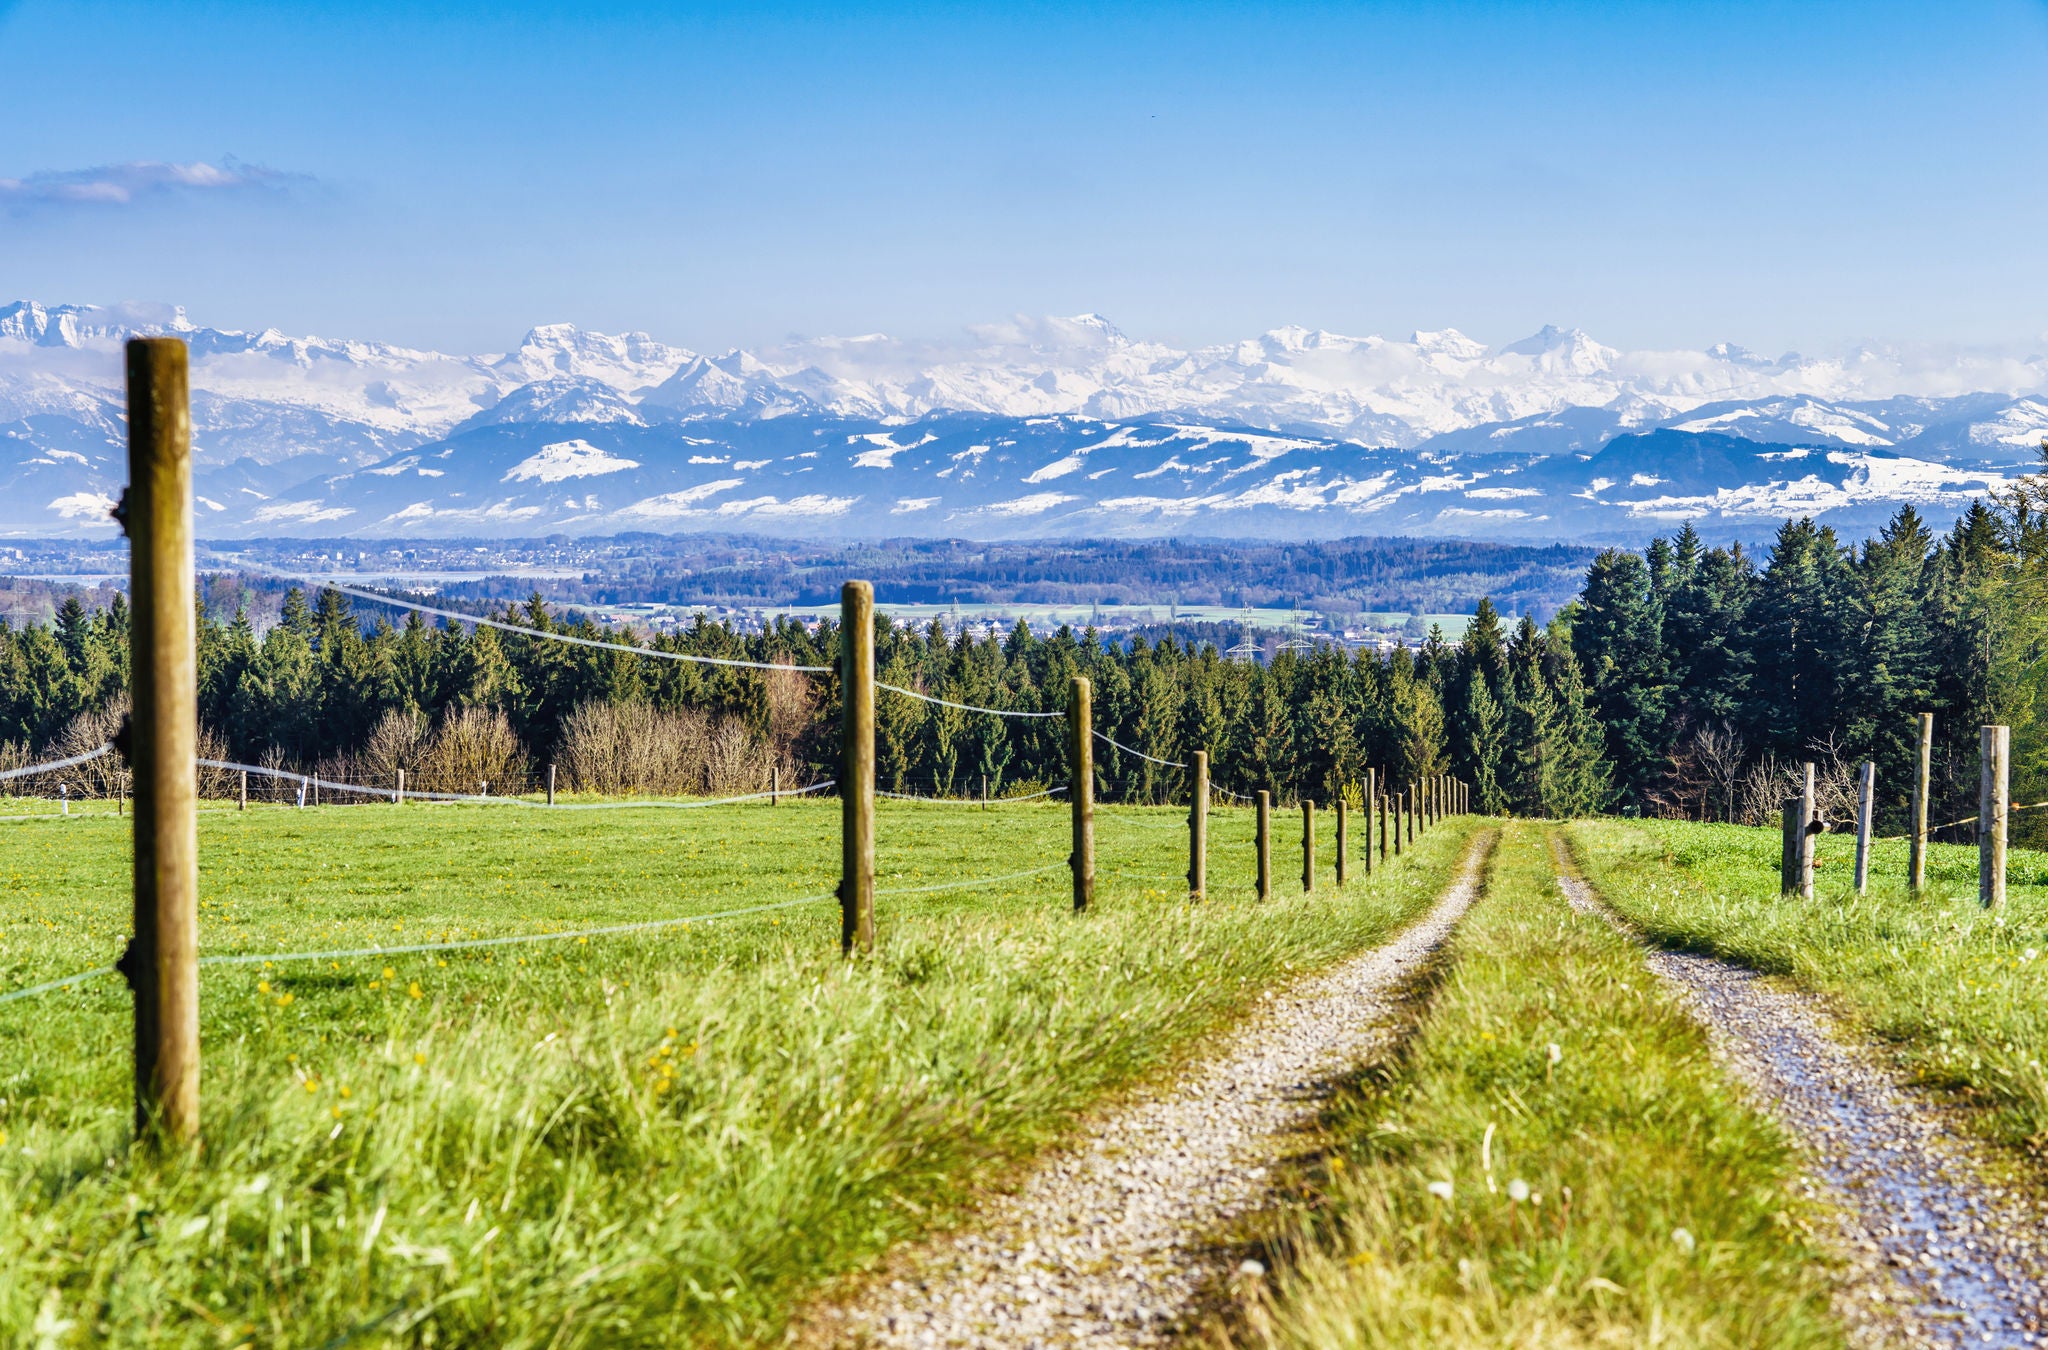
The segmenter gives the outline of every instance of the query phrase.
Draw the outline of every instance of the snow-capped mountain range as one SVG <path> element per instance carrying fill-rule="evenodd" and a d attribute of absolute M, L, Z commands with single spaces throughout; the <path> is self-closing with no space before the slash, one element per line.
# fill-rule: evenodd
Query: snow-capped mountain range
<path fill-rule="evenodd" d="M 508 354 L 452 355 L 371 343 L 198 328 L 169 308 L 0 305 L 0 483 L 0 530 L 98 532 L 125 476 L 120 343 L 135 333 L 175 333 L 191 343 L 201 524 L 208 536 L 603 533 L 639 529 L 862 535 L 1181 534 L 1315 536 L 1402 532 L 1564 537 L 1640 533 L 1688 518 L 1751 530 L 1793 513 L 1862 524 L 1911 499 L 1939 518 L 2036 462 L 2048 427 L 2048 356 L 1869 348 L 1830 358 L 1764 357 L 1725 344 L 1703 352 L 1619 352 L 1574 329 L 1491 347 L 1448 329 L 1397 341 L 1291 328 L 1195 351 L 1130 339 L 1098 316 L 1010 321 L 941 345 L 874 336 L 808 340 L 708 357 L 637 333 L 610 337 L 559 324 L 535 328 Z"/>

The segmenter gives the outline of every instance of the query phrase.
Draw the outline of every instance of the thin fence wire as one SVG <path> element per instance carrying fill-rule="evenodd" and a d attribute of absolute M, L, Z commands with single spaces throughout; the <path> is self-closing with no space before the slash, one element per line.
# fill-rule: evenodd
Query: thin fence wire
<path fill-rule="evenodd" d="M 834 779 L 800 788 L 776 789 L 722 798 L 680 801 L 663 799 L 589 803 L 548 803 L 515 796 L 446 793 L 407 789 L 402 795 L 404 800 L 522 807 L 545 810 L 604 810 L 649 808 L 692 809 L 763 800 L 775 797 L 798 797 L 820 792 L 837 785 Z M 236 762 L 202 759 L 197 762 L 204 767 L 256 774 L 276 779 L 284 779 L 327 790 L 373 796 L 386 800 L 398 800 L 402 796 L 396 789 L 345 783 L 290 771 Z"/>
<path fill-rule="evenodd" d="M 817 674 L 833 672 L 833 667 L 754 661 L 677 652 L 579 637 L 427 605 L 419 602 L 316 577 L 276 572 L 237 561 L 230 565 L 278 580 L 291 581 L 330 590 L 362 600 L 519 635 L 620 654 L 630 654 L 680 662 L 769 671 L 788 671 Z"/>
<path fill-rule="evenodd" d="M 102 976 L 115 973 L 113 967 L 106 966 L 0 995 L 0 1005 L 50 992 Z"/>
<path fill-rule="evenodd" d="M 0 772 L 0 781 L 7 781 L 29 776 L 62 770 L 89 762 L 111 752 L 113 748 L 111 744 L 105 744 L 93 750 L 61 759 Z"/>
<path fill-rule="evenodd" d="M 962 703 L 933 696 L 915 690 L 886 683 L 878 682 L 876 688 L 936 705 L 965 711 L 1005 717 L 1026 718 L 1060 718 L 1066 715 L 1063 710 L 1044 711 L 1007 710 Z"/>
<path fill-rule="evenodd" d="M 933 804 L 972 806 L 992 806 L 1014 804 L 1042 798 L 1068 791 L 1067 787 L 1063 785 L 1028 794 L 988 798 L 970 797 L 927 796 L 899 793 L 878 789 L 875 795 L 888 799 Z"/>
<path fill-rule="evenodd" d="M 1188 767 L 1185 763 L 1159 758 L 1123 745 L 1099 730 L 1092 733 L 1098 739 L 1125 753 L 1149 762 L 1171 768 L 1184 769 Z"/>

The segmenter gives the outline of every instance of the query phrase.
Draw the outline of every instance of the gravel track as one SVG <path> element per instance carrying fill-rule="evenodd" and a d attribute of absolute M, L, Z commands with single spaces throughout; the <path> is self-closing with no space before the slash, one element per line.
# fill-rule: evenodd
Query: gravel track
<path fill-rule="evenodd" d="M 1870 1050 L 1841 1035 L 1833 1018 L 1812 997 L 1761 982 L 1756 972 L 1719 959 L 1650 949 L 1646 958 L 1653 971 L 1683 994 L 1711 1035 L 1717 1054 L 1803 1146 L 1817 1194 L 1837 1210 L 1850 1268 L 1841 1310 L 1859 1342 L 1940 1346 L 2048 1347 L 2048 1298 L 2044 1298 L 2044 1220 L 2040 1209 L 2013 1192 L 1985 1181 L 1981 1147 L 1952 1133 L 1940 1110 L 1899 1087 Z M 1559 880 L 1571 904 L 1634 936 L 1634 929 L 1577 876 L 1559 839 Z"/>
<path fill-rule="evenodd" d="M 1174 1082 L 1141 1093 L 1090 1125 L 1090 1144 L 1051 1157 L 1015 1193 L 991 1204 L 977 1227 L 912 1255 L 909 1272 L 848 1307 L 826 1311 L 838 1339 L 889 1347 L 1129 1347 L 1165 1344 L 1183 1331 L 1200 1295 L 1233 1275 L 1236 1260 L 1215 1241 L 1223 1224 L 1258 1207 L 1271 1193 L 1269 1169 L 1292 1153 L 1329 1093 L 1328 1080 L 1379 1052 L 1394 1037 L 1395 992 L 1446 938 L 1478 892 L 1488 841 L 1476 840 L 1455 881 L 1427 916 L 1389 943 L 1264 998 L 1255 1013 L 1221 1035 L 1215 1051 Z"/>

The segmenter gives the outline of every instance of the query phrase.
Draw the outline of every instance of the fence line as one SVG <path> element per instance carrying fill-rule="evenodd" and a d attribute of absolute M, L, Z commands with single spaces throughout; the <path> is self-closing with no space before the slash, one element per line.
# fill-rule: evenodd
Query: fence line
<path fill-rule="evenodd" d="M 775 789 L 716 799 L 681 801 L 660 799 L 636 801 L 585 803 L 557 803 L 535 802 L 519 796 L 495 796 L 408 790 L 402 795 L 408 800 L 514 806 L 545 810 L 598 810 L 651 808 L 692 809 L 767 799 L 773 797 L 796 797 L 820 792 L 837 785 L 834 779 L 801 788 Z M 203 767 L 251 773 L 331 790 L 375 796 L 385 800 L 397 800 L 400 795 L 396 789 L 344 783 L 291 771 L 229 761 L 202 759 L 197 762 Z"/>
<path fill-rule="evenodd" d="M 111 752 L 113 748 L 111 744 L 104 744 L 96 749 L 62 759 L 0 772 L 0 781 L 12 780 L 27 776 L 56 771 L 89 762 Z"/>
<path fill-rule="evenodd" d="M 410 600 L 311 576 L 284 573 L 238 561 L 233 566 L 278 580 L 292 581 L 331 590 L 363 600 L 520 635 L 621 654 L 631 654 L 690 663 L 738 668 L 809 673 L 831 673 L 835 667 L 763 662 L 676 652 L 580 637 L 436 607 Z"/>
<path fill-rule="evenodd" d="M 1029 718 L 1058 718 L 1066 716 L 1063 710 L 1041 711 L 1007 710 L 961 703 L 926 694 L 915 690 L 877 681 L 875 688 L 895 693 L 936 705 L 960 710 L 1004 717 Z"/>
<path fill-rule="evenodd" d="M 1155 764 L 1180 769 L 1185 769 L 1189 766 L 1184 763 L 1159 758 L 1123 745 L 1100 731 L 1095 731 L 1093 736 L 1118 750 Z"/>
<path fill-rule="evenodd" d="M 877 789 L 875 795 L 889 799 L 925 803 L 961 805 L 1004 805 L 1024 802 L 1054 795 L 1069 790 L 1063 785 L 1020 796 L 992 798 L 925 796 L 898 793 Z"/>
<path fill-rule="evenodd" d="M 83 982 L 87 980 L 115 973 L 113 966 L 105 966 L 63 978 L 0 995 L 0 1005 L 28 998 Z"/>

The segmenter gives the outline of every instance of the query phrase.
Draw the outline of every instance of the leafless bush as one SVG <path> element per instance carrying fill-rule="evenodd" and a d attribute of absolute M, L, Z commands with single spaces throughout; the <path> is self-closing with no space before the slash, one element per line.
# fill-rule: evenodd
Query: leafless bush
<path fill-rule="evenodd" d="M 474 793 L 486 782 L 493 794 L 510 795 L 526 790 L 529 769 L 524 748 L 503 712 L 466 705 L 445 713 L 418 763 L 423 790 Z"/>
<path fill-rule="evenodd" d="M 349 780 L 380 787 L 396 788 L 398 772 L 405 771 L 410 782 L 418 781 L 422 761 L 431 743 L 431 728 L 427 718 L 420 711 L 392 709 L 384 714 L 354 756 L 347 770 L 357 776 Z"/>
<path fill-rule="evenodd" d="M 734 795 L 767 789 L 775 753 L 770 744 L 751 734 L 739 718 L 712 719 L 697 711 L 663 712 L 641 703 L 616 705 L 592 701 L 575 708 L 564 722 L 558 768 L 572 790 L 609 795 Z M 784 779 L 786 785 L 796 785 L 793 772 Z"/>
<path fill-rule="evenodd" d="M 1764 826 L 1781 822 L 1783 802 L 1804 792 L 1804 762 L 1783 761 L 1768 753 L 1747 768 L 1736 787 L 1741 824 Z M 1831 739 L 1813 746 L 1815 774 L 1815 803 L 1821 820 L 1830 830 L 1853 826 L 1858 804 L 1856 768 L 1842 758 Z"/>

